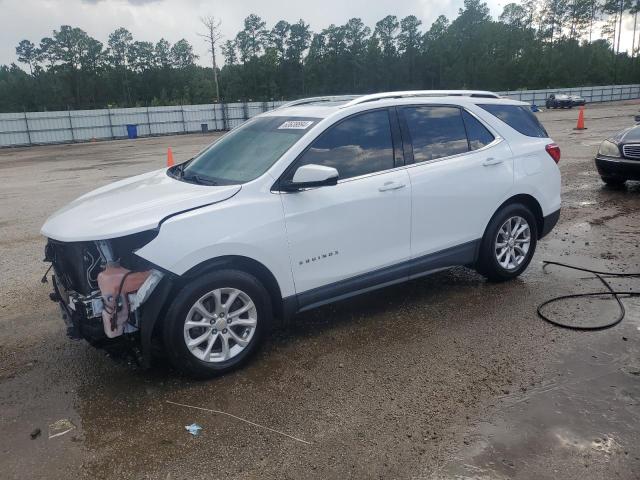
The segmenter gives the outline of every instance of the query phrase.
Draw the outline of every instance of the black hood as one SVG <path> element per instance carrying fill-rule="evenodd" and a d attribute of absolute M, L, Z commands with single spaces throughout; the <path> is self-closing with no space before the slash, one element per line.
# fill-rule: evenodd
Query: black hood
<path fill-rule="evenodd" d="M 615 134 L 612 138 L 616 143 L 640 142 L 640 125 L 636 125 L 636 126 L 625 129 Z"/>

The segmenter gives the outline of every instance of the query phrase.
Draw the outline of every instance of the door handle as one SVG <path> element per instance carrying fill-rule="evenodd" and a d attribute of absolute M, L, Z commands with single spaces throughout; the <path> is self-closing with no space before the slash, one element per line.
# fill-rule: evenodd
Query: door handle
<path fill-rule="evenodd" d="M 492 157 L 485 159 L 482 163 L 483 166 L 488 166 L 500 164 L 504 162 L 504 161 L 505 160 Z"/>
<path fill-rule="evenodd" d="M 378 190 L 381 192 L 396 190 L 403 188 L 407 185 L 403 183 L 399 183 L 392 181 L 388 181 L 383 184 Z"/>

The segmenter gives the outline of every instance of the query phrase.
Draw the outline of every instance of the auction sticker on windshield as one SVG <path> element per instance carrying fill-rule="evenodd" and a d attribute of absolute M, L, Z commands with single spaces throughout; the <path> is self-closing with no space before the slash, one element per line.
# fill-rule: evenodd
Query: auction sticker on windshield
<path fill-rule="evenodd" d="M 311 121 L 287 121 L 278 127 L 278 129 L 302 129 L 302 130 L 306 129 L 315 122 Z"/>

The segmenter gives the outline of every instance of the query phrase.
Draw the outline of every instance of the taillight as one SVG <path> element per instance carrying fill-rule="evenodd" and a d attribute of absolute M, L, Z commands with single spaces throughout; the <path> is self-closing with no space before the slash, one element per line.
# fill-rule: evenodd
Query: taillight
<path fill-rule="evenodd" d="M 552 143 L 545 146 L 545 150 L 557 164 L 560 160 L 561 156 L 561 152 L 559 147 L 556 143 Z"/>

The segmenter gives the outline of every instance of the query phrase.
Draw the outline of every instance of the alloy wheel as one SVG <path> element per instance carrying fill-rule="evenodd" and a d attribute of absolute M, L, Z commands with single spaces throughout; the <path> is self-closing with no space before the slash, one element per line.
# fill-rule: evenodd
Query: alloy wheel
<path fill-rule="evenodd" d="M 495 257 L 499 265 L 503 268 L 510 271 L 515 270 L 520 267 L 527 257 L 531 243 L 531 230 L 527 221 L 523 217 L 515 216 L 506 220 L 499 229 L 495 241 L 494 249 Z"/>
<path fill-rule="evenodd" d="M 184 340 L 187 347 L 192 354 L 201 361 L 212 363 L 224 362 L 237 356 L 249 345 L 255 333 L 257 325 L 257 310 L 253 301 L 245 292 L 235 288 L 218 288 L 207 293 L 198 299 L 191 307 L 186 317 L 184 325 Z"/>

